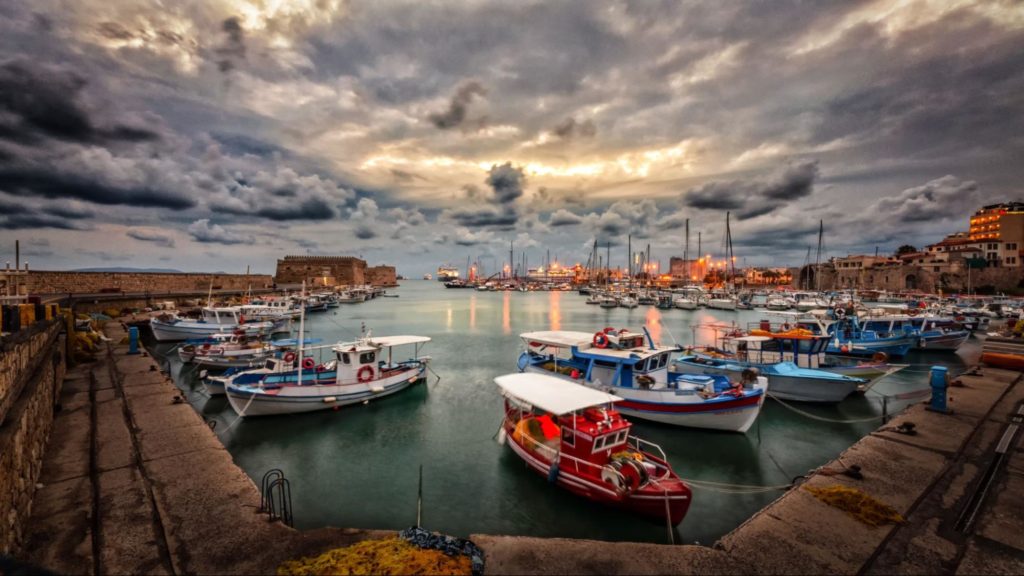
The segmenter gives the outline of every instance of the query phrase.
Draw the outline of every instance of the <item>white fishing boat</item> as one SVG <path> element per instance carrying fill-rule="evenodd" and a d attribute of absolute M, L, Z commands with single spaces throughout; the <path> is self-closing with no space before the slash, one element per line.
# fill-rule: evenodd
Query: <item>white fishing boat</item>
<path fill-rule="evenodd" d="M 240 330 L 248 337 L 255 337 L 290 331 L 290 319 L 284 318 L 274 321 L 246 322 L 236 308 L 206 308 L 202 319 L 184 318 L 172 313 L 166 313 L 153 317 L 149 323 L 155 339 L 159 341 L 178 341 L 208 338 L 215 334 L 230 334 Z"/>
<path fill-rule="evenodd" d="M 638 307 L 639 304 L 637 298 L 630 296 L 625 296 L 620 298 L 618 302 L 619 307 L 628 308 L 630 309 Z"/>
<path fill-rule="evenodd" d="M 613 296 L 609 295 L 605 295 L 600 298 L 599 306 L 603 308 L 615 308 L 619 306 L 619 299 Z"/>

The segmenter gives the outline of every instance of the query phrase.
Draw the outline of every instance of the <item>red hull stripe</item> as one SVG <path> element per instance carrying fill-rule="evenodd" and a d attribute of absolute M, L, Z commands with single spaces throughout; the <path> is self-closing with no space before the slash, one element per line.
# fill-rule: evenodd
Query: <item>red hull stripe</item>
<path fill-rule="evenodd" d="M 615 406 L 638 411 L 672 413 L 708 413 L 756 406 L 764 396 L 759 394 L 737 399 L 733 401 L 724 402 L 687 404 L 669 404 L 628 400 L 621 401 Z"/>

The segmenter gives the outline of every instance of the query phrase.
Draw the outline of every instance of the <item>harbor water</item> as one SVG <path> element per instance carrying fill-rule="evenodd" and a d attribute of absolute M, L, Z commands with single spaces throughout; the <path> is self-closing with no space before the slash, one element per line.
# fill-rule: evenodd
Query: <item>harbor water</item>
<path fill-rule="evenodd" d="M 523 347 L 518 333 L 536 330 L 575 330 L 591 332 L 606 326 L 636 329 L 646 325 L 658 341 L 691 345 L 696 325 L 713 321 L 746 324 L 763 318 L 763 311 L 659 310 L 652 307 L 606 309 L 588 305 L 574 292 L 484 292 L 446 289 L 438 282 L 408 281 L 400 288 L 388 291 L 399 298 L 383 298 L 307 316 L 307 336 L 329 343 L 356 339 L 363 324 L 377 336 L 412 334 L 433 338 L 420 352 L 432 357 L 429 379 L 399 394 L 365 404 L 303 415 L 239 419 L 224 397 L 206 397 L 194 367 L 181 364 L 171 344 L 147 341 L 151 351 L 164 362 L 192 405 L 210 422 L 237 463 L 258 483 L 265 471 L 280 467 L 291 481 L 295 526 L 304 529 L 326 526 L 400 530 L 416 523 L 418 472 L 423 469 L 422 524 L 427 529 L 463 536 L 479 533 L 666 543 L 666 526 L 618 510 L 600 506 L 549 484 L 495 439 L 502 413 L 502 401 L 492 378 L 516 370 L 516 359 Z M 882 423 L 878 420 L 855 423 L 834 423 L 808 417 L 769 399 L 758 421 L 746 435 L 672 427 L 634 420 L 634 434 L 661 445 L 677 473 L 684 478 L 729 485 L 784 486 L 800 475 L 827 462 Z M 957 354 L 916 352 L 902 360 L 912 366 L 878 383 L 870 393 L 849 398 L 838 406 L 798 405 L 801 410 L 828 420 L 858 420 L 881 414 L 883 397 L 928 387 L 928 365 L 946 365 L 955 376 L 978 354 L 979 342 L 971 338 Z M 711 544 L 782 493 L 778 491 L 757 492 L 728 486 L 694 487 L 690 513 L 676 531 L 676 542 Z M 891 413 L 916 400 L 888 400 Z M 697 331 L 697 344 L 710 343 L 711 331 Z M 414 351 L 409 347 L 395 349 L 395 360 L 404 359 Z"/>

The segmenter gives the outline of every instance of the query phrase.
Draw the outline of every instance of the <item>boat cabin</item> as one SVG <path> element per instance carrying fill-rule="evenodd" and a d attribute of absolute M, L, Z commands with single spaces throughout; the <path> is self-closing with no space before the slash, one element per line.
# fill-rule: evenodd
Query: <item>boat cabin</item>
<path fill-rule="evenodd" d="M 557 460 L 562 471 L 584 476 L 599 477 L 622 488 L 633 482 L 637 487 L 659 472 L 657 464 L 634 458 L 640 444 L 630 437 L 631 424 L 612 406 L 622 398 L 550 376 L 521 373 L 502 376 L 495 379 L 505 398 L 505 429 L 515 444 L 543 461 Z"/>
<path fill-rule="evenodd" d="M 419 345 L 430 341 L 430 337 L 412 336 L 390 336 L 388 337 L 365 337 L 353 342 L 339 343 L 333 347 L 336 361 L 337 378 L 339 382 L 348 382 L 352 381 L 365 382 L 391 376 L 396 371 L 406 370 L 411 362 L 421 359 L 419 352 Z M 392 355 L 393 347 L 413 344 L 415 351 L 411 359 L 395 363 Z"/>

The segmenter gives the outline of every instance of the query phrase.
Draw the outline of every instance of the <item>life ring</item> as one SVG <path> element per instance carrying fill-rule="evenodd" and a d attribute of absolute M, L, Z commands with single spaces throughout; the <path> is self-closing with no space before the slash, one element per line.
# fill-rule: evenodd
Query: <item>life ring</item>
<path fill-rule="evenodd" d="M 295 353 L 289 351 L 283 356 L 283 360 L 287 363 L 289 363 L 293 362 L 296 358 L 297 357 Z"/>
<path fill-rule="evenodd" d="M 315 371 L 318 373 L 324 372 L 326 370 L 326 366 L 322 364 L 318 364 L 315 368 Z"/>
<path fill-rule="evenodd" d="M 307 357 L 302 360 L 302 367 L 305 369 L 310 370 L 315 367 L 316 363 L 311 357 Z"/>
<path fill-rule="evenodd" d="M 593 344 L 595 348 L 604 349 L 608 347 L 609 340 L 606 333 L 600 331 L 595 333 L 593 340 Z"/>
<path fill-rule="evenodd" d="M 372 380 L 374 376 L 374 370 L 372 366 L 368 365 L 364 365 L 357 373 L 357 378 L 360 383 L 368 382 Z"/>
<path fill-rule="evenodd" d="M 845 309 L 843 308 L 836 308 L 834 311 L 834 316 L 835 314 L 836 318 L 841 319 L 845 317 L 846 313 Z"/>
<path fill-rule="evenodd" d="M 876 363 L 882 363 L 887 362 L 889 357 L 887 353 L 883 351 L 876 351 L 872 357 L 872 361 Z"/>

